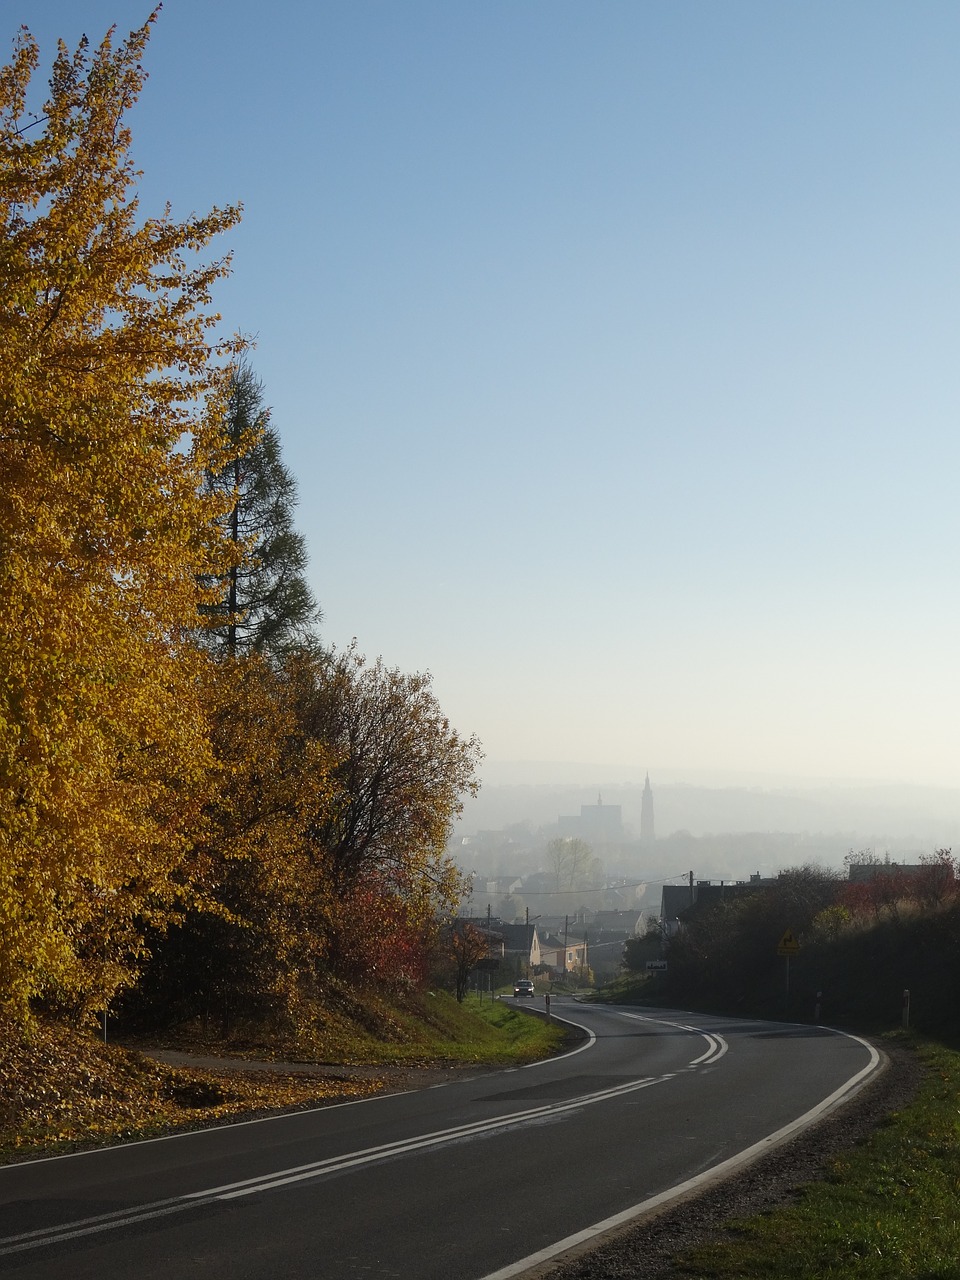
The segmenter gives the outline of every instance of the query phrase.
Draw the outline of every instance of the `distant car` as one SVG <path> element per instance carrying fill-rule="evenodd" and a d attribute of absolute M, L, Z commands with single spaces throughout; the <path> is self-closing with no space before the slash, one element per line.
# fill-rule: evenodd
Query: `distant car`
<path fill-rule="evenodd" d="M 533 997 L 535 993 L 533 980 L 528 980 L 520 979 L 515 982 L 514 987 L 514 996 L 517 998 L 524 996 L 528 996 Z"/>

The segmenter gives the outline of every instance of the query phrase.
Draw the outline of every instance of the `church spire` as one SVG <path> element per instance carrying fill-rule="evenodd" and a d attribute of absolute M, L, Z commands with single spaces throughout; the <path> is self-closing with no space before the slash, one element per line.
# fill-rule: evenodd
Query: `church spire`
<path fill-rule="evenodd" d="M 649 775 L 647 771 L 641 802 L 640 843 L 642 851 L 651 851 L 655 842 L 655 836 L 653 798 Z"/>

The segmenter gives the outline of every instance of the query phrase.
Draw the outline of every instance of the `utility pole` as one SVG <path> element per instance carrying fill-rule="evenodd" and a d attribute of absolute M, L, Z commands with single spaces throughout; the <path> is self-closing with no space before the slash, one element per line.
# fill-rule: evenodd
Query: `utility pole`
<path fill-rule="evenodd" d="M 563 964 L 564 980 L 566 980 L 567 968 L 567 953 L 569 916 L 565 914 L 564 935 L 564 955 Z"/>

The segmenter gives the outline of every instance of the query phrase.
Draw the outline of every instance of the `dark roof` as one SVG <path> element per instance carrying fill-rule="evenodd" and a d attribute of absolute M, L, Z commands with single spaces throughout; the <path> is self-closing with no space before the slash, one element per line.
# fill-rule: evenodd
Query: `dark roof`
<path fill-rule="evenodd" d="M 584 941 L 582 935 L 572 936 L 568 936 L 566 944 L 563 939 L 552 933 L 541 939 L 541 944 L 549 949 L 568 949 L 579 945 L 583 945 Z"/>
<path fill-rule="evenodd" d="M 537 926 L 533 923 L 528 924 L 521 923 L 517 924 L 499 924 L 497 930 L 503 939 L 505 950 L 528 953 L 532 946 L 533 939 L 537 931 Z"/>
<path fill-rule="evenodd" d="M 595 913 L 592 923 L 592 927 L 606 930 L 611 929 L 632 932 L 637 928 L 641 918 L 641 911 L 636 908 L 624 910 L 602 910 Z"/>
<path fill-rule="evenodd" d="M 702 909 L 714 906 L 724 901 L 760 891 L 776 883 L 775 879 L 755 877 L 748 881 L 715 883 L 701 881 L 692 885 L 663 885 L 661 913 L 663 920 L 671 921 L 696 908 Z"/>
<path fill-rule="evenodd" d="M 621 944 L 639 936 L 631 929 L 587 928 L 587 940 L 591 947 L 595 949 L 598 945 L 609 946 L 619 943 Z"/>

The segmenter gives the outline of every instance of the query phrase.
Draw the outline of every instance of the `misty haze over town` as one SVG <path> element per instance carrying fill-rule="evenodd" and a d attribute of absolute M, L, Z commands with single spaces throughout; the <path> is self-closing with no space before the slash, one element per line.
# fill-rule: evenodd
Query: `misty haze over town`
<path fill-rule="evenodd" d="M 473 877 L 473 892 L 464 910 L 510 920 L 529 913 L 589 917 L 603 910 L 636 908 L 648 919 L 658 917 L 664 881 L 739 882 L 754 876 L 773 877 L 784 869 L 813 864 L 843 874 L 852 854 L 909 865 L 960 842 L 960 793 L 952 789 L 886 783 L 755 777 L 652 769 L 649 775 L 654 827 L 643 836 L 644 772 L 623 765 L 490 763 L 480 795 L 466 801 L 451 848 L 460 867 Z M 558 842 L 582 842 L 590 852 L 574 875 L 558 865 Z"/>

